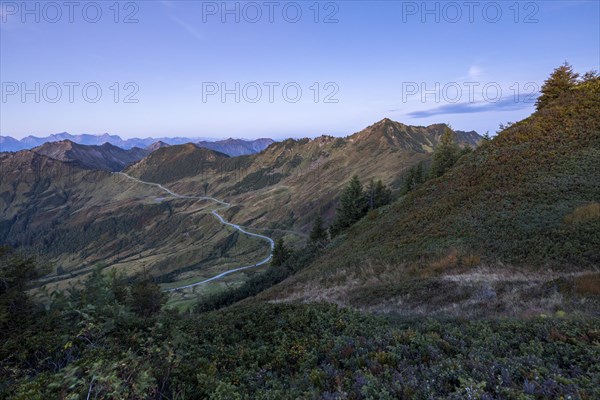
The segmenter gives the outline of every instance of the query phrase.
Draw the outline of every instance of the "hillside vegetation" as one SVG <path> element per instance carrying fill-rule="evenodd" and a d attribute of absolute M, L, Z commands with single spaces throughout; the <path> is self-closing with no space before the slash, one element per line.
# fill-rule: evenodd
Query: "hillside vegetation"
<path fill-rule="evenodd" d="M 479 308 L 475 312 L 497 311 L 524 313 L 563 307 L 566 294 L 580 290 L 573 277 L 563 275 L 597 271 L 600 260 L 600 218 L 597 210 L 600 194 L 600 79 L 592 78 L 575 86 L 525 120 L 512 125 L 473 152 L 460 158 L 456 165 L 439 178 L 431 179 L 390 206 L 373 212 L 349 229 L 345 235 L 332 243 L 325 253 L 308 268 L 270 291 L 265 297 L 272 299 L 328 300 L 378 310 L 402 312 L 456 312 L 456 308 Z M 588 276 L 592 283 L 582 294 L 596 296 L 600 293 L 598 273 Z M 576 303 L 569 306 L 574 312 L 584 310 L 598 313 L 597 303 L 587 306 Z M 547 304 L 529 304 L 529 297 L 547 299 Z"/>
<path fill-rule="evenodd" d="M 526 321 L 488 320 L 387 320 L 328 305 L 286 305 L 256 304 L 203 314 L 182 314 L 171 311 L 160 311 L 161 295 L 156 286 L 143 281 L 131 286 L 111 276 L 93 273 L 81 289 L 72 289 L 54 297 L 46 307 L 37 307 L 22 294 L 23 285 L 37 272 L 31 261 L 0 251 L 0 273 L 6 284 L 0 287 L 0 327 L 4 335 L 0 347 L 0 397 L 19 399 L 46 398 L 150 399 L 173 398 L 243 399 L 304 398 L 346 399 L 515 398 L 593 399 L 599 397 L 598 376 L 600 325 L 597 321 L 535 319 Z"/>

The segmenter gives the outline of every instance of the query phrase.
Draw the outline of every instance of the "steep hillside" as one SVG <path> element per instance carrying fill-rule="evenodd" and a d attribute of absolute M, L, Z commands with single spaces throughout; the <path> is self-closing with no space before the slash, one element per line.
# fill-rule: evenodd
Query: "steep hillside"
<path fill-rule="evenodd" d="M 68 140 L 46 143 L 33 149 L 33 152 L 44 155 L 54 159 L 72 163 L 83 168 L 110 171 L 120 171 L 126 166 L 140 160 L 149 154 L 150 150 L 141 149 L 136 147 L 129 150 L 124 150 L 108 143 L 99 146 L 91 145 L 81 145 Z"/>
<path fill-rule="evenodd" d="M 160 183 L 165 183 L 175 181 L 185 177 L 201 175 L 209 171 L 220 171 L 224 163 L 229 157 L 222 153 L 203 148 L 199 148 L 193 144 L 190 143 L 182 145 L 164 146 L 155 151 L 147 157 L 126 169 L 126 172 L 143 180 Z"/>
<path fill-rule="evenodd" d="M 462 158 L 456 166 L 440 178 L 432 180 L 390 206 L 370 214 L 331 244 L 328 250 L 309 268 L 270 291 L 264 298 L 277 299 L 326 300 L 381 311 L 408 313 L 478 313 L 495 310 L 502 313 L 552 312 L 563 307 L 575 312 L 587 310 L 598 314 L 598 303 L 583 300 L 571 294 L 596 296 L 600 295 L 600 275 L 596 272 L 600 262 L 600 83 L 596 78 L 565 94 L 549 106 L 503 131 L 492 141 L 481 146 L 473 153 Z"/>
<path fill-rule="evenodd" d="M 64 140 L 20 152 L 2 154 L 0 167 L 3 171 L 0 187 L 0 243 L 21 248 L 56 266 L 52 274 L 43 281 L 64 285 L 71 279 L 86 275 L 98 263 L 136 275 L 142 268 L 167 282 L 197 279 L 263 256 L 265 244 L 223 229 L 209 212 L 214 203 L 172 199 L 155 187 L 141 185 L 104 171 L 120 170 L 125 163 L 150 151 L 137 149 L 127 151 L 108 144 L 101 146 L 85 146 Z M 223 212 L 227 219 L 275 237 L 285 235 L 289 243 L 302 243 L 313 216 L 320 211 L 329 220 L 333 214 L 339 190 L 352 175 L 357 174 L 363 179 L 380 178 L 393 185 L 404 169 L 421 160 L 427 160 L 446 126 L 410 127 L 386 119 L 354 135 L 344 138 L 323 137 L 275 143 L 259 154 L 235 157 L 191 144 L 169 146 L 159 143 L 151 154 L 126 169 L 127 173 L 146 181 L 162 183 L 179 193 L 197 195 L 212 195 L 232 203 L 233 207 Z"/>
<path fill-rule="evenodd" d="M 474 148 L 475 147 L 479 144 L 482 139 L 482 136 L 480 135 L 475 131 L 464 131 L 456 130 L 455 132 L 460 141 Z"/>

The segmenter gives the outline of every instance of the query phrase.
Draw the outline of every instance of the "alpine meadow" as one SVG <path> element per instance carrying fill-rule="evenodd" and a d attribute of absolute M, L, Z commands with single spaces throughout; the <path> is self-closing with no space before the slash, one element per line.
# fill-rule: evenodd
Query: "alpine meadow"
<path fill-rule="evenodd" d="M 482 399 L 600 399 L 600 74 L 600 4 L 596 1 L 430 2 L 315 1 L 311 2 L 183 1 L 45 2 L 0 1 L 0 399 L 211 399 Z"/>

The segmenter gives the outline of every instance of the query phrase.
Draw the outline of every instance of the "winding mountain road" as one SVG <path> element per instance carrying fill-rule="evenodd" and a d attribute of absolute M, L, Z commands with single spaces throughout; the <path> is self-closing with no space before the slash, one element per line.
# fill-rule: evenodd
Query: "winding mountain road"
<path fill-rule="evenodd" d="M 209 196 L 187 196 L 176 193 L 158 183 L 143 181 L 137 178 L 131 176 L 123 172 L 117 172 L 115 173 L 142 184 L 154 186 L 177 198 L 197 200 L 210 200 L 222 205 L 223 206 L 210 211 L 223 225 L 229 226 L 246 235 L 256 237 L 268 241 L 270 246 L 270 251 L 268 257 L 263 260 L 253 264 L 229 270 L 205 280 L 190 284 L 165 290 L 168 291 L 174 291 L 189 288 L 207 283 L 218 279 L 230 274 L 247 269 L 257 267 L 266 264 L 271 260 L 274 247 L 274 241 L 269 237 L 254 233 L 248 232 L 238 225 L 225 220 L 217 211 L 224 210 L 232 206 L 231 204 Z"/>

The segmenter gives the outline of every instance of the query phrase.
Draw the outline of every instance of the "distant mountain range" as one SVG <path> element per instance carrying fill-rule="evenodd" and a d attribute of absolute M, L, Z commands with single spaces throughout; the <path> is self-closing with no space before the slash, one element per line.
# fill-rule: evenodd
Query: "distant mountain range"
<path fill-rule="evenodd" d="M 11 152 L 35 148 L 49 142 L 58 142 L 67 140 L 77 144 L 98 146 L 108 143 L 119 148 L 127 150 L 135 148 L 150 148 L 152 145 L 154 149 L 168 145 L 176 145 L 180 144 L 193 143 L 200 147 L 204 147 L 224 153 L 231 156 L 235 156 L 253 154 L 261 151 L 275 141 L 265 138 L 254 140 L 228 139 L 217 141 L 210 141 L 205 138 L 168 137 L 156 138 L 139 138 L 123 139 L 117 135 L 111 135 L 107 133 L 100 135 L 83 134 L 77 135 L 72 135 L 65 132 L 42 137 L 28 136 L 20 140 L 14 138 L 9 136 L 0 136 L 0 152 Z"/>

